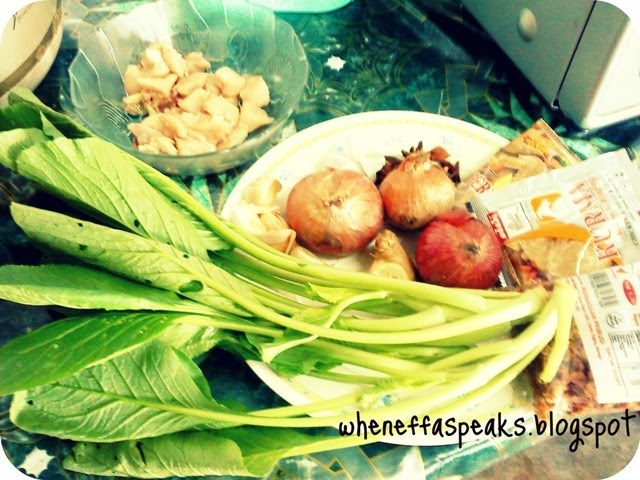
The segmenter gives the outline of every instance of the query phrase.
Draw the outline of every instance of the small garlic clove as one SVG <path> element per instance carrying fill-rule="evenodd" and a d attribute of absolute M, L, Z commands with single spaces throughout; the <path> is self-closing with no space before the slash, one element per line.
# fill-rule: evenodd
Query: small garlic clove
<path fill-rule="evenodd" d="M 240 228 L 249 233 L 257 237 L 258 235 L 266 233 L 267 231 L 264 225 L 260 220 L 259 215 L 260 212 L 252 205 L 244 202 L 241 202 L 234 210 L 231 220 Z"/>
<path fill-rule="evenodd" d="M 268 211 L 260 214 L 260 219 L 266 229 L 271 231 L 275 230 L 284 229 L 288 229 L 289 227 L 285 220 L 279 212 L 274 210 L 272 211 Z"/>
<path fill-rule="evenodd" d="M 283 253 L 289 253 L 295 245 L 295 240 L 296 236 L 293 230 L 287 228 L 284 229 L 269 231 L 256 234 L 255 237 L 264 243 Z"/>
<path fill-rule="evenodd" d="M 245 201 L 252 204 L 264 206 L 270 206 L 274 204 L 278 193 L 282 190 L 282 185 L 278 180 L 268 177 L 262 177 L 253 182 L 244 190 L 243 197 Z"/>

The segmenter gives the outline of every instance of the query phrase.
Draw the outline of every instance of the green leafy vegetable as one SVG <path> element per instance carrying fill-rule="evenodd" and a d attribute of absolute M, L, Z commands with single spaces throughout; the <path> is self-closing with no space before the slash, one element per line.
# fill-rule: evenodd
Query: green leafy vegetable
<path fill-rule="evenodd" d="M 215 286 L 225 286 L 250 298 L 251 292 L 246 286 L 222 270 L 196 257 L 192 257 L 168 245 L 130 233 L 110 228 L 57 213 L 13 203 L 11 210 L 14 220 L 32 239 L 99 266 L 137 281 L 175 292 L 179 292 L 192 299 L 219 310 L 245 315 L 244 310 L 209 286 L 203 287 L 200 291 L 181 292 L 183 287 L 197 281 Z"/>
<path fill-rule="evenodd" d="M 0 348 L 0 396 L 48 384 L 74 374 L 86 368 L 108 360 L 140 345 L 159 335 L 170 325 L 188 316 L 172 313 L 163 314 L 155 313 L 107 313 L 71 318 L 51 323 L 25 335 L 11 340 Z"/>
<path fill-rule="evenodd" d="M 215 432 L 185 432 L 149 439 L 109 444 L 80 443 L 74 449 L 73 454 L 65 459 L 63 466 L 69 470 L 95 475 L 130 476 L 140 478 L 163 478 L 173 476 L 183 477 L 213 475 L 229 475 L 265 477 L 281 458 L 298 455 L 304 449 L 312 452 L 314 446 L 325 451 L 336 437 L 312 436 L 285 429 L 270 429 L 255 427 L 239 427 Z M 346 446 L 344 441 L 338 441 L 336 447 Z"/>
<path fill-rule="evenodd" d="M 47 264 L 39 266 L 22 266 L 8 265 L 0 267 L 0 298 L 27 305 L 56 305 L 74 309 L 137 310 L 168 311 L 190 313 L 210 314 L 216 311 L 199 304 L 183 299 L 173 293 L 130 281 L 103 271 L 80 266 Z"/>
<path fill-rule="evenodd" d="M 10 106 L 19 105 L 28 105 L 43 113 L 52 124 L 67 138 L 81 138 L 94 136 L 87 128 L 86 128 L 65 115 L 55 111 L 43 103 L 28 89 L 21 87 L 16 87 L 9 93 L 8 98 Z"/>
<path fill-rule="evenodd" d="M 41 130 L 34 128 L 22 128 L 6 131 L 0 131 L 0 164 L 4 165 L 15 170 L 15 160 L 19 155 L 21 151 L 37 143 L 50 140 Z"/>
<path fill-rule="evenodd" d="M 76 440 L 109 442 L 157 436 L 203 426 L 222 428 L 222 423 L 182 413 L 180 407 L 197 410 L 226 410 L 212 399 L 206 379 L 192 361 L 182 353 L 159 342 L 151 342 L 54 384 L 15 394 L 10 412 L 11 420 L 20 428 L 39 433 Z"/>
<path fill-rule="evenodd" d="M 0 162 L 89 216 L 93 221 L 13 203 L 10 210 L 16 223 L 36 243 L 89 265 L 0 266 L 0 298 L 25 304 L 121 311 L 88 315 L 57 321 L 7 343 L 0 351 L 0 394 L 15 393 L 9 416 L 22 429 L 88 443 L 79 444 L 64 466 L 84 473 L 149 477 L 219 474 L 265 475 L 280 458 L 364 443 L 360 437 L 313 437 L 285 429 L 323 427 L 352 419 L 350 412 L 360 409 L 363 419 L 407 418 L 422 413 L 435 417 L 462 413 L 513 380 L 556 335 L 544 379 L 551 380 L 565 352 L 574 290 L 560 285 L 549 302 L 542 287 L 522 293 L 452 289 L 417 282 L 401 281 L 301 261 L 271 248 L 211 211 L 205 183 L 194 181 L 202 205 L 181 185 L 139 160 L 96 137 L 75 121 L 46 107 L 30 92 L 18 88 L 8 97 L 12 106 L 0 111 Z M 218 402 L 212 398 L 207 380 L 192 359 L 216 346 L 248 360 L 265 360 L 280 375 L 304 374 L 352 384 L 353 393 L 304 405 L 253 411 L 228 399 Z M 365 368 L 372 374 L 358 375 L 333 369 L 342 363 Z M 516 337 L 503 339 L 515 325 L 524 326 Z M 325 416 L 305 417 L 322 411 Z"/>
<path fill-rule="evenodd" d="M 71 140 L 62 138 L 54 141 L 39 143 L 23 150 L 15 161 L 15 167 L 18 173 L 39 184 L 43 188 L 60 196 L 77 205 L 89 208 L 129 229 L 141 235 L 172 245 L 186 253 L 207 259 L 206 248 L 192 223 L 183 217 L 159 194 L 138 175 L 130 161 L 127 154 L 114 146 L 94 138 Z M 81 161 L 84 168 L 78 170 L 77 166 Z"/>

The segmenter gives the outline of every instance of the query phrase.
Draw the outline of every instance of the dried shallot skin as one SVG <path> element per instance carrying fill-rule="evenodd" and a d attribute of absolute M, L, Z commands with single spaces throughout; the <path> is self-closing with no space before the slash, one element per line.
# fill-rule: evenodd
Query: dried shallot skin
<path fill-rule="evenodd" d="M 348 255 L 363 250 L 376 236 L 382 227 L 384 212 L 381 197 L 376 187 L 364 174 L 354 171 L 329 168 L 305 177 L 294 186 L 287 200 L 287 223 L 296 232 L 297 238 L 303 245 L 318 253 L 339 256 Z"/>

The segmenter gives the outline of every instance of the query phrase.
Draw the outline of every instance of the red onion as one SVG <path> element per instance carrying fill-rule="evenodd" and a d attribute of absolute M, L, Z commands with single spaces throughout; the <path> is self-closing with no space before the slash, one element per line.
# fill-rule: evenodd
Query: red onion
<path fill-rule="evenodd" d="M 322 171 L 309 175 L 296 184 L 289 195 L 287 205 L 287 222 L 296 233 L 299 241 L 309 248 L 320 253 L 335 255 L 348 255 L 364 249 L 375 237 L 382 227 L 383 221 L 383 209 L 381 197 L 375 185 L 364 175 L 355 171 L 329 168 Z"/>
<path fill-rule="evenodd" d="M 442 214 L 452 209 L 455 197 L 456 188 L 448 173 L 436 161 L 442 161 L 438 158 L 432 158 L 432 155 L 440 157 L 442 152 L 435 150 L 431 152 L 422 150 L 421 142 L 417 148 L 403 153 L 405 159 L 396 159 L 392 157 L 387 157 L 388 162 L 392 159 L 399 164 L 391 168 L 380 184 L 380 191 L 383 201 L 387 220 L 396 227 L 406 230 L 416 230 L 421 228 L 438 215 Z"/>

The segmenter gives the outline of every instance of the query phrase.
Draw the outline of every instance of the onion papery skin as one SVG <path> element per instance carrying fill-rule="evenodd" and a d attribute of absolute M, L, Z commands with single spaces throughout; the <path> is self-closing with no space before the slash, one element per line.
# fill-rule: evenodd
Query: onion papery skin
<path fill-rule="evenodd" d="M 451 210 L 454 204 L 456 188 L 453 182 L 441 167 L 432 163 L 424 153 L 423 155 L 417 155 L 406 159 L 386 176 L 380 185 L 380 191 L 382 198 L 386 217 L 389 223 L 401 229 L 411 231 L 423 228 L 435 217 Z"/>
<path fill-rule="evenodd" d="M 302 244 L 316 252 L 336 256 L 344 256 L 361 251 L 376 237 L 383 225 L 384 211 L 380 194 L 374 183 L 361 173 L 351 170 L 329 168 L 305 177 L 293 187 L 287 202 L 287 223 L 296 232 L 297 238 Z"/>

